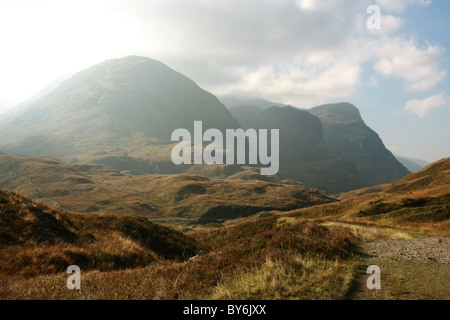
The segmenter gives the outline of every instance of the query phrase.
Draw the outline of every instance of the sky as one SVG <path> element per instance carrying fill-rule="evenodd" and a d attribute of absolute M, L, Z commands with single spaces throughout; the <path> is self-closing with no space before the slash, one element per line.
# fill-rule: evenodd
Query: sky
<path fill-rule="evenodd" d="M 425 160 L 431 162 L 450 156 L 450 23 L 447 16 L 450 11 L 450 1 L 445 0 L 167 0 L 0 0 L 0 114 L 30 97 L 48 84 L 64 75 L 77 72 L 108 59 L 137 55 L 153 58 L 184 74 L 215 95 L 232 95 L 244 98 L 261 98 L 305 108 L 332 102 L 350 102 L 359 108 L 366 123 L 379 134 L 389 149 L 396 154 Z M 380 7 L 381 29 L 368 29 L 367 20 L 372 18 L 373 11 L 366 10 L 372 5 Z"/>

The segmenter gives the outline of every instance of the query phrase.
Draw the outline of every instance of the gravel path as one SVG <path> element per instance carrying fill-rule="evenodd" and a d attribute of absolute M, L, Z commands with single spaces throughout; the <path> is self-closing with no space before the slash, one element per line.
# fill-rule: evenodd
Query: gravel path
<path fill-rule="evenodd" d="M 352 297 L 357 300 L 450 300 L 450 238 L 425 238 L 423 239 L 397 240 L 379 240 L 362 245 L 362 262 L 357 288 Z M 371 265 L 378 265 L 381 270 L 381 290 L 367 290 L 366 282 L 369 276 L 366 272 L 366 268 Z"/>
<path fill-rule="evenodd" d="M 363 245 L 363 252 L 371 257 L 399 259 L 412 260 L 426 260 L 435 261 L 450 265 L 450 238 L 425 238 L 423 239 L 401 240 L 396 240 L 376 241 Z"/>

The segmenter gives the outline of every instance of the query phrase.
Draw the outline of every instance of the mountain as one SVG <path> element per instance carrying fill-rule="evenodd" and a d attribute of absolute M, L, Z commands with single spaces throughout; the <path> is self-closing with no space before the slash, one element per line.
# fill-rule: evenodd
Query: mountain
<path fill-rule="evenodd" d="M 395 182 L 410 173 L 394 156 L 384 145 L 378 134 L 367 126 L 361 117 L 359 110 L 354 106 L 348 103 L 341 103 L 318 106 L 308 111 L 317 116 L 320 120 L 324 129 L 324 139 L 327 143 L 354 163 L 358 172 L 367 182 L 369 186 Z"/>
<path fill-rule="evenodd" d="M 409 158 L 401 156 L 395 155 L 395 156 L 399 162 L 403 164 L 409 171 L 414 173 L 415 172 L 419 171 L 425 167 L 431 164 L 431 163 L 421 160 L 417 159 Z"/>
<path fill-rule="evenodd" d="M 145 169 L 153 169 L 147 162 L 153 156 L 160 157 L 160 146 L 171 144 L 171 135 L 174 130 L 180 128 L 192 129 L 195 120 L 202 120 L 204 128 L 231 129 L 240 126 L 237 122 L 215 96 L 202 89 L 191 80 L 158 61 L 141 57 L 131 56 L 121 59 L 109 60 L 76 74 L 57 86 L 52 92 L 38 96 L 12 114 L 0 120 L 0 149 L 8 153 L 51 156 L 69 162 L 110 162 L 123 156 L 128 157 L 128 169 L 136 169 L 132 166 L 137 162 Z M 163 160 L 170 166 L 170 151 Z"/>
<path fill-rule="evenodd" d="M 208 220 L 227 219 L 253 215 L 261 211 L 276 210 L 284 211 L 336 201 L 315 190 L 302 186 L 285 185 L 268 181 L 242 180 L 242 174 L 250 174 L 251 169 L 236 174 L 228 173 L 229 179 L 210 179 L 203 176 L 189 174 L 171 175 L 144 175 L 132 176 L 124 175 L 107 166 L 91 164 L 67 164 L 61 161 L 46 157 L 30 157 L 2 154 L 0 158 L 0 188 L 17 192 L 51 206 L 74 212 L 93 213 L 114 213 L 122 215 L 142 215 L 154 218 L 167 218 L 200 219 L 202 223 Z"/>
<path fill-rule="evenodd" d="M 297 180 L 307 185 L 333 193 L 337 193 L 360 188 L 365 186 L 365 181 L 359 176 L 353 163 L 348 160 L 328 145 L 323 138 L 323 128 L 319 118 L 305 111 L 291 107 L 272 107 L 265 110 L 257 107 L 240 106 L 229 110 L 232 114 L 242 125 L 244 129 L 253 128 L 258 129 L 269 128 L 280 129 L 280 169 L 279 174 L 285 178 Z"/>
<path fill-rule="evenodd" d="M 258 126 L 257 120 L 260 115 L 264 110 L 264 108 L 258 106 L 252 105 L 241 105 L 230 108 L 229 110 L 233 117 L 238 120 L 242 128 L 246 129 L 259 127 Z"/>
<path fill-rule="evenodd" d="M 197 241 L 179 232 L 152 223 L 143 217 L 100 215 L 86 215 L 69 213 L 48 207 L 17 194 L 0 190 L 0 273 L 30 276 L 38 274 L 65 272 L 69 265 L 78 265 L 83 271 L 96 270 L 106 271 L 142 267 L 158 261 L 169 260 L 183 261 L 199 253 L 202 247 Z"/>
<path fill-rule="evenodd" d="M 407 172 L 384 147 L 378 136 L 365 125 L 355 108 L 348 119 L 338 105 L 329 108 L 319 107 L 313 110 L 321 119 L 307 112 L 280 104 L 274 107 L 272 102 L 260 99 L 249 100 L 247 105 L 229 110 L 212 94 L 202 89 L 191 80 L 160 62 L 147 58 L 132 56 L 121 59 L 109 60 L 82 71 L 66 80 L 58 81 L 34 97 L 0 118 L 0 150 L 13 154 L 54 157 L 67 163 L 89 163 L 105 165 L 128 175 L 193 173 L 215 178 L 214 173 L 224 178 L 237 175 L 241 178 L 266 179 L 260 175 L 255 176 L 252 168 L 237 166 L 220 170 L 203 165 L 173 165 L 171 158 L 171 152 L 175 144 L 170 138 L 175 129 L 183 128 L 193 132 L 194 121 L 203 120 L 203 131 L 213 127 L 221 130 L 239 128 L 281 129 L 281 169 L 275 181 L 295 180 L 300 183 L 329 192 L 338 193 L 371 185 L 394 181 L 404 176 Z"/>

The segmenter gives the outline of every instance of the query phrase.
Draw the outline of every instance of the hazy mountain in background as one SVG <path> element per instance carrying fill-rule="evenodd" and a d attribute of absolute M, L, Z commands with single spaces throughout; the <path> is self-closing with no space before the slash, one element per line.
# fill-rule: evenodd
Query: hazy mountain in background
<path fill-rule="evenodd" d="M 242 128 L 246 129 L 259 127 L 259 118 L 264 109 L 258 106 L 252 105 L 238 105 L 240 106 L 233 107 L 229 109 L 230 113 L 232 114 L 234 118 L 238 120 L 242 127 Z"/>
<path fill-rule="evenodd" d="M 384 145 L 378 134 L 367 126 L 361 117 L 359 110 L 354 106 L 348 103 L 340 103 L 320 106 L 308 111 L 317 116 L 320 120 L 324 129 L 324 139 L 327 143 L 354 163 L 358 172 L 367 182 L 369 186 L 395 182 L 410 173 L 394 156 Z"/>
<path fill-rule="evenodd" d="M 229 110 L 242 125 L 244 129 L 252 128 L 259 129 L 280 129 L 280 173 L 283 177 L 300 181 L 310 186 L 335 193 L 363 187 L 367 184 L 358 174 L 354 164 L 329 146 L 323 139 L 323 129 L 320 120 L 315 116 L 307 112 L 291 107 L 272 107 L 264 110 L 254 106 L 239 106 Z"/>
<path fill-rule="evenodd" d="M 122 59 L 110 60 L 94 66 L 77 74 L 65 81 L 50 93 L 39 95 L 14 113 L 0 121 L 0 147 L 6 152 L 18 154 L 53 156 L 66 161 L 90 161 L 94 159 L 100 160 L 109 156 L 118 157 L 135 151 L 139 152 L 150 146 L 170 143 L 171 133 L 178 128 L 192 129 L 194 120 L 203 120 L 204 129 L 211 128 L 225 129 L 239 127 L 238 123 L 216 97 L 202 89 L 191 80 L 161 63 L 151 59 L 132 56 Z"/>
<path fill-rule="evenodd" d="M 221 130 L 239 128 L 281 129 L 280 170 L 276 181 L 296 180 L 306 185 L 335 193 L 398 180 L 409 173 L 384 146 L 378 135 L 367 127 L 362 120 L 357 109 L 349 104 L 342 104 L 318 107 L 309 112 L 261 99 L 241 100 L 229 97 L 223 99 L 228 106 L 240 105 L 229 110 L 212 94 L 202 89 L 191 80 L 160 62 L 147 58 L 132 56 L 126 58 L 106 61 L 81 72 L 65 80 L 57 81 L 0 119 L 0 150 L 12 154 L 21 154 L 29 156 L 51 156 L 70 163 L 89 163 L 104 164 L 124 173 L 135 175 L 152 173 L 163 174 L 192 173 L 209 177 L 255 179 L 254 168 L 235 166 L 175 166 L 171 160 L 171 153 L 174 143 L 170 141 L 172 132 L 181 127 L 193 132 L 193 121 L 203 120 L 203 129 L 216 128 Z"/>
<path fill-rule="evenodd" d="M 416 172 L 421 170 L 432 163 L 423 160 L 406 157 L 397 155 L 395 155 L 398 161 L 402 163 L 410 172 Z"/>
<path fill-rule="evenodd" d="M 423 167 L 414 162 L 404 158 L 397 156 L 396 155 L 396 159 L 405 166 L 408 170 L 409 171 L 413 173 L 420 171 Z"/>

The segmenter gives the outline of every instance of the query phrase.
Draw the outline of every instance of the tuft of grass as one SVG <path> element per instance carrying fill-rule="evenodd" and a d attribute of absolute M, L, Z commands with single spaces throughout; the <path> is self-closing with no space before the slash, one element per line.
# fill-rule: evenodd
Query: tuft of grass
<path fill-rule="evenodd" d="M 327 259 L 317 256 L 302 255 L 295 253 L 280 260 L 273 260 L 269 258 L 262 262 L 260 266 L 252 268 L 250 271 L 240 273 L 228 279 L 226 279 L 215 288 L 210 299 L 229 300 L 237 299 L 240 300 L 288 300 L 301 299 L 303 300 L 314 299 L 326 300 L 331 299 L 344 299 L 349 289 L 352 278 L 352 272 L 355 267 L 351 262 L 338 259 L 334 260 Z"/>

